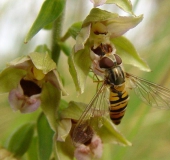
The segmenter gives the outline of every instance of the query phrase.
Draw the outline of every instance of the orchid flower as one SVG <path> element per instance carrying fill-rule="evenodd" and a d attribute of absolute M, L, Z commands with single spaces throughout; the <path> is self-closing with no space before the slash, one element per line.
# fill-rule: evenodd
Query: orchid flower
<path fill-rule="evenodd" d="M 21 113 L 29 113 L 35 111 L 41 104 L 41 95 L 44 85 L 48 82 L 52 84 L 54 88 L 55 88 L 62 91 L 63 95 L 66 95 L 66 92 L 64 90 L 57 71 L 56 69 L 56 65 L 49 56 L 48 53 L 44 54 L 42 53 L 35 52 L 31 53 L 27 56 L 16 59 L 8 64 L 7 68 L 6 68 L 1 72 L 0 77 L 0 81 L 2 86 L 0 91 L 1 93 L 8 92 L 9 92 L 9 96 L 8 97 L 11 108 L 15 111 L 20 110 Z"/>
<path fill-rule="evenodd" d="M 73 159 L 75 156 L 77 160 L 84 160 L 97 159 L 101 158 L 103 151 L 103 144 L 108 143 L 112 144 L 117 143 L 121 145 L 125 145 L 131 146 L 131 143 L 123 137 L 123 135 L 116 129 L 115 125 L 113 125 L 112 121 L 105 117 L 102 117 L 102 125 L 99 126 L 99 118 L 97 115 L 93 117 L 92 118 L 89 124 L 87 134 L 84 134 L 84 136 L 88 135 L 89 134 L 93 136 L 87 141 L 83 141 L 84 139 L 82 133 L 82 135 L 78 132 L 77 131 L 78 137 L 76 138 L 73 134 L 75 127 L 85 107 L 88 105 L 83 103 L 71 101 L 68 105 L 68 107 L 64 108 L 61 104 L 60 109 L 58 113 L 59 113 L 61 120 L 58 119 L 57 131 L 56 140 L 57 140 L 55 146 L 56 151 L 61 151 L 56 153 L 58 158 L 60 159 L 64 159 L 66 155 L 70 158 L 68 159 Z M 87 121 L 89 120 L 88 118 Z"/>
<path fill-rule="evenodd" d="M 85 81 L 89 73 L 90 69 L 97 75 L 103 77 L 102 69 L 98 66 L 99 59 L 105 54 L 112 54 L 116 53 L 120 47 L 121 43 L 126 43 L 133 48 L 133 45 L 129 45 L 132 44 L 122 36 L 125 33 L 136 26 L 142 21 L 143 17 L 142 15 L 138 16 L 120 16 L 120 15 L 96 8 L 93 8 L 82 24 L 82 26 L 76 37 L 76 43 L 73 48 L 72 53 L 69 59 L 70 72 L 72 76 L 77 90 L 80 94 L 84 92 L 84 87 Z M 138 56 L 137 52 L 133 52 L 133 57 L 131 53 L 128 53 L 127 49 L 120 48 L 125 52 L 121 53 L 122 60 L 126 63 L 131 64 L 148 70 L 146 63 Z M 126 61 L 130 56 L 133 60 L 131 61 Z M 117 43 L 113 43 L 115 38 L 117 41 Z M 123 42 L 116 39 L 121 38 Z"/>

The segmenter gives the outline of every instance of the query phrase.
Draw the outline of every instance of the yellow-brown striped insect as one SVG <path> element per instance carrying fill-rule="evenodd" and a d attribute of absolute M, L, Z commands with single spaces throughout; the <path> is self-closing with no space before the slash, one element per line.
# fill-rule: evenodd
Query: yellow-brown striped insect
<path fill-rule="evenodd" d="M 95 95 L 85 109 L 80 118 L 77 124 L 74 129 L 72 138 L 74 143 L 78 143 L 83 144 L 90 140 L 92 135 L 86 134 L 91 122 L 92 117 L 101 117 L 105 115 L 105 113 L 109 113 L 110 117 L 114 124 L 118 125 L 121 121 L 121 120 L 124 115 L 129 99 L 127 88 L 134 89 L 137 95 L 145 102 L 149 105 L 152 106 L 164 109 L 170 109 L 170 90 L 159 85 L 150 82 L 123 71 L 121 58 L 115 54 L 104 54 L 99 61 L 99 66 L 105 70 L 105 75 L 102 84 Z M 129 85 L 126 83 L 129 82 Z M 107 94 L 110 93 L 110 95 Z"/>

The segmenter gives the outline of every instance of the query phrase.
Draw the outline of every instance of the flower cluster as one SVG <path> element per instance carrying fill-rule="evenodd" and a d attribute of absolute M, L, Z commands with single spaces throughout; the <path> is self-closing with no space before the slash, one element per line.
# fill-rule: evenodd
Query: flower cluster
<path fill-rule="evenodd" d="M 119 52 L 118 44 L 126 41 L 122 35 L 139 24 L 142 21 L 143 17 L 142 15 L 138 16 L 119 16 L 118 14 L 110 12 L 96 8 L 93 8 L 89 14 L 83 22 L 80 31 L 76 37 L 76 43 L 74 47 L 73 46 L 73 51 L 69 58 L 70 72 L 72 76 L 77 90 L 81 93 L 84 91 L 84 86 L 86 78 L 89 74 L 89 70 L 92 69 L 93 73 L 102 77 L 104 76 L 104 71 L 99 66 L 99 62 L 102 56 L 106 54 L 112 55 Z M 89 133 L 83 132 L 83 134 L 80 134 L 79 130 L 82 131 L 80 126 L 75 129 L 79 129 L 74 136 L 70 135 L 75 146 L 74 156 L 78 159 L 85 159 L 100 158 L 102 151 L 102 143 L 118 143 L 124 145 L 131 145 L 116 129 L 115 127 L 107 116 L 102 116 L 102 124 L 99 128 L 99 117 L 94 116 L 90 119 L 94 124 L 88 123 L 92 125 L 87 127 L 97 128 L 92 135 L 87 144 L 80 140 L 82 139 L 84 135 L 88 137 Z M 75 108 L 80 107 L 84 108 L 85 106 L 74 102 L 70 102 L 68 108 L 61 115 L 62 119 L 70 119 L 70 125 L 74 120 L 78 120 L 82 112 L 77 117 L 76 114 L 81 111 Z M 101 5 L 107 1 L 92 1 L 95 6 Z M 141 61 L 137 64 L 144 63 L 142 62 L 135 51 L 135 56 L 137 57 L 137 61 Z M 74 114 L 69 107 L 74 107 Z M 115 43 L 115 38 L 119 42 Z M 127 52 L 128 55 L 132 54 Z M 76 145 L 77 142 L 80 145 Z M 121 57 L 124 59 L 124 56 Z"/>
<path fill-rule="evenodd" d="M 87 105 L 83 103 L 71 101 L 68 103 L 61 99 L 61 95 L 67 95 L 64 89 L 57 70 L 56 63 L 52 60 L 47 52 L 34 52 L 22 57 L 18 58 L 8 64 L 8 65 L 0 74 L 0 80 L 1 84 L 0 93 L 9 93 L 8 99 L 11 107 L 14 111 L 19 111 L 22 113 L 30 113 L 36 110 L 41 106 L 45 116 L 47 119 L 50 127 L 47 129 L 53 129 L 54 137 L 51 147 L 54 148 L 54 155 L 56 159 L 73 159 L 74 157 L 78 160 L 83 160 L 98 159 L 102 157 L 103 149 L 103 143 L 117 143 L 130 146 L 132 144 L 125 139 L 115 127 L 111 120 L 103 114 L 97 114 L 85 120 L 88 124 L 83 130 L 76 130 L 77 134 L 73 135 L 74 130 L 81 129 L 81 126 L 76 127 L 82 114 Z M 68 59 L 69 69 L 75 84 L 76 88 L 79 93 L 83 93 L 85 81 L 89 73 L 90 69 L 92 69 L 93 73 L 102 77 L 104 72 L 99 66 L 99 62 L 102 56 L 106 54 L 122 54 L 121 56 L 122 60 L 131 57 L 136 57 L 132 61 L 126 60 L 125 62 L 148 69 L 146 65 L 137 54 L 135 49 L 127 39 L 121 36 L 129 30 L 137 26 L 142 21 L 143 15 L 135 16 L 132 12 L 130 1 L 125 2 L 127 5 L 120 1 L 100 0 L 90 0 L 94 5 L 94 7 L 104 4 L 113 3 L 129 13 L 132 13 L 132 16 L 122 16 L 97 8 L 93 8 L 89 14 L 82 23 L 82 25 L 79 31 L 75 37 L 76 42 Z M 57 4 L 57 2 L 51 1 L 46 1 L 43 7 L 52 8 L 47 5 L 51 4 Z M 26 39 L 28 40 L 33 36 L 32 27 Z M 134 52 L 132 54 L 124 48 L 128 48 L 130 46 Z M 89 137 L 88 141 L 80 141 L 85 137 Z M 119 49 L 125 51 L 126 54 L 119 52 Z M 63 42 L 57 42 L 59 46 Z M 103 122 L 99 124 L 99 118 Z M 98 112 L 99 111 L 94 109 L 93 112 Z M 37 22 L 33 26 L 33 30 L 34 28 Z M 122 49 L 122 45 L 126 46 Z M 51 18 L 56 20 L 56 17 Z M 62 102 L 66 103 L 63 106 Z M 78 144 L 77 139 L 80 140 Z M 52 13 L 51 15 L 56 15 Z"/>

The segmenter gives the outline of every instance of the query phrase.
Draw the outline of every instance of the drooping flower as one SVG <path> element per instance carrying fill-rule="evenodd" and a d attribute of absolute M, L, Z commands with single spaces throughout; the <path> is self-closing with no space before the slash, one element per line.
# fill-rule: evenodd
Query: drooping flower
<path fill-rule="evenodd" d="M 59 160 L 61 160 L 67 157 L 69 159 L 74 159 L 75 156 L 77 160 L 80 160 L 100 159 L 103 153 L 103 144 L 107 143 L 118 144 L 126 146 L 130 146 L 132 144 L 127 140 L 122 136 L 122 135 L 115 127 L 111 121 L 106 117 L 101 117 L 99 119 L 98 114 L 90 119 L 86 119 L 91 121 L 90 125 L 86 128 L 88 128 L 84 133 L 84 129 L 82 133 L 82 134 L 78 131 L 76 135 L 73 136 L 73 133 L 79 119 L 85 107 L 88 105 L 83 103 L 71 101 L 69 104 L 65 104 L 60 106 L 59 108 L 60 108 L 58 112 L 60 119 L 58 119 L 57 126 L 57 135 L 56 139 L 57 141 L 55 146 L 56 150 L 56 154 Z M 98 120 L 101 118 L 103 118 L 102 123 L 103 124 L 99 126 L 100 121 Z M 86 139 L 87 136 L 90 139 Z M 86 140 L 88 141 L 84 141 L 84 137 Z"/>
<path fill-rule="evenodd" d="M 132 64 L 145 70 L 149 70 L 145 62 L 140 58 L 132 44 L 126 39 L 122 35 L 139 24 L 142 21 L 143 17 L 142 15 L 138 16 L 120 16 L 120 15 L 96 8 L 93 8 L 82 24 L 82 27 L 77 35 L 76 39 L 76 43 L 70 56 L 69 60 L 70 72 L 73 78 L 76 88 L 79 93 L 84 93 L 84 86 L 86 78 L 89 73 L 90 69 L 97 75 L 103 76 L 102 70 L 98 65 L 99 59 L 105 54 L 115 54 L 113 53 L 121 54 L 121 57 L 124 63 Z M 129 51 L 129 46 L 133 49 Z M 127 59 L 133 59 L 128 61 Z M 128 45 L 128 47 L 123 45 Z"/>
<path fill-rule="evenodd" d="M 9 92 L 9 97 L 8 97 L 11 108 L 15 111 L 20 110 L 21 113 L 29 113 L 35 111 L 41 104 L 41 94 L 44 86 L 48 82 L 52 84 L 54 88 L 55 88 L 62 91 L 63 95 L 67 94 L 64 90 L 57 71 L 56 69 L 56 65 L 49 56 L 48 53 L 43 54 L 43 53 L 34 52 L 26 56 L 19 58 L 16 59 L 8 64 L 7 68 L 6 68 L 1 72 L 0 77 L 0 81 L 3 87 L 1 87 L 0 91 L 1 93 L 8 92 Z"/>

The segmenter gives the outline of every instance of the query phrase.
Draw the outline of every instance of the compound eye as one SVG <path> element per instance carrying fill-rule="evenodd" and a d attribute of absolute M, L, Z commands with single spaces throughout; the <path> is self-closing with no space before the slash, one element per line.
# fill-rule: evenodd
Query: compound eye
<path fill-rule="evenodd" d="M 116 54 L 114 54 L 117 64 L 118 65 L 122 64 L 122 59 Z"/>
<path fill-rule="evenodd" d="M 107 57 L 103 57 L 99 62 L 99 63 L 100 68 L 111 68 L 115 65 L 113 61 L 109 58 Z"/>
<path fill-rule="evenodd" d="M 116 67 L 116 66 L 121 64 L 122 63 L 122 59 L 116 54 L 112 54 L 114 55 L 106 56 L 102 57 L 100 61 L 99 60 L 99 64 L 100 68 L 109 68 Z"/>

